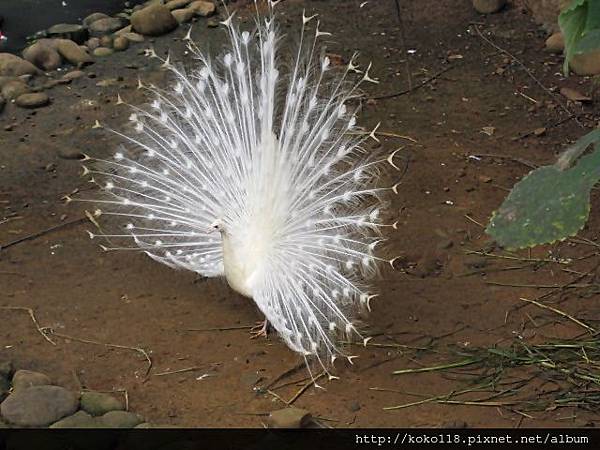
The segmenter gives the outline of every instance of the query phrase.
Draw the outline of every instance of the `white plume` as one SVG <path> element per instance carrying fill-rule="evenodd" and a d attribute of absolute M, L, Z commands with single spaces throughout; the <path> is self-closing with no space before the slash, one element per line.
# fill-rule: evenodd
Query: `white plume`
<path fill-rule="evenodd" d="M 359 72 L 354 58 L 337 76 L 328 57 L 316 55 L 317 41 L 322 34 L 314 17 L 303 16 L 299 48 L 286 76 L 279 71 L 278 37 L 271 0 L 269 15 L 254 33 L 239 30 L 231 15 L 223 23 L 230 39 L 230 49 L 215 61 L 189 42 L 189 49 L 197 61 L 189 73 L 166 60 L 163 65 L 173 73 L 174 87 L 168 91 L 139 83 L 156 97 L 148 109 L 135 108 L 130 119 L 137 133 L 127 136 L 119 132 L 130 148 L 116 152 L 105 168 L 85 169 L 108 180 L 102 185 L 112 197 L 94 201 L 100 205 L 98 213 L 127 217 L 124 234 L 102 235 L 110 238 L 129 237 L 152 258 L 174 268 L 184 268 L 208 277 L 225 276 L 232 288 L 253 300 L 287 345 L 305 357 L 316 358 L 326 371 L 338 354 L 349 358 L 338 345 L 339 338 L 361 337 L 352 320 L 361 307 L 368 308 L 372 296 L 363 280 L 376 271 L 377 261 L 386 261 L 374 255 L 374 248 L 381 240 L 378 231 L 383 225 L 379 217 L 380 193 L 397 188 L 372 186 L 380 167 L 388 162 L 393 166 L 393 153 L 389 158 L 372 156 L 362 145 L 370 133 L 357 132 L 355 112 L 349 105 L 362 81 L 374 81 L 367 71 Z M 362 74 L 357 83 L 348 82 L 355 72 Z M 311 19 L 316 28 L 308 38 Z"/>

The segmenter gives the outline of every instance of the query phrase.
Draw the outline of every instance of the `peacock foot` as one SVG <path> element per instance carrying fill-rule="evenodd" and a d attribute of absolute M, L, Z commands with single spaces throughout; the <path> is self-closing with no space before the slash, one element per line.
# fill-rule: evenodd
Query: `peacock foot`
<path fill-rule="evenodd" d="M 269 324 L 267 319 L 263 320 L 265 321 L 260 321 L 256 323 L 256 326 L 255 326 L 250 329 L 251 339 L 255 339 L 261 337 L 268 338 L 268 334 Z"/>

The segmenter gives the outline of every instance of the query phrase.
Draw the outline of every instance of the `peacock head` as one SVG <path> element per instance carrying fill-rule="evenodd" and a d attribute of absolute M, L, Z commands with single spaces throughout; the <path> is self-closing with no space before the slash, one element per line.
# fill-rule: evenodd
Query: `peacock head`
<path fill-rule="evenodd" d="M 208 229 L 208 233 L 212 233 L 216 231 L 217 231 L 223 234 L 225 231 L 224 222 L 220 219 L 216 219 L 215 221 L 210 224 Z"/>

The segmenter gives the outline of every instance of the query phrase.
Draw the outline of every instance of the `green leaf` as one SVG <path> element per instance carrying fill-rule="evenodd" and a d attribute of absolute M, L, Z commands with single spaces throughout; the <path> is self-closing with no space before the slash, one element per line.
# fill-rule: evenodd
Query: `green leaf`
<path fill-rule="evenodd" d="M 600 145 L 596 144 L 594 151 L 580 159 L 575 166 L 562 170 L 559 164 L 541 167 L 531 172 L 516 184 L 499 209 L 494 213 L 486 231 L 491 236 L 501 245 L 512 250 L 558 241 L 574 235 L 583 228 L 589 216 L 590 204 L 590 190 L 600 179 Z M 598 143 L 600 130 L 595 130 L 578 141 L 572 148 L 579 149 L 584 145 L 588 146 L 592 137 Z"/>
<path fill-rule="evenodd" d="M 573 54 L 577 54 L 589 52 L 600 48 L 600 29 L 594 29 L 586 33 L 576 44 L 573 50 Z"/>
<path fill-rule="evenodd" d="M 564 37 L 565 47 L 565 57 L 563 69 L 566 76 L 568 75 L 569 61 L 573 54 L 577 44 L 581 37 L 586 27 L 588 7 L 587 0 L 573 0 L 569 6 L 561 12 L 558 19 L 560 27 Z"/>
<path fill-rule="evenodd" d="M 600 0 L 588 0 L 588 5 L 587 18 L 585 28 L 585 30 L 592 30 L 600 28 Z"/>

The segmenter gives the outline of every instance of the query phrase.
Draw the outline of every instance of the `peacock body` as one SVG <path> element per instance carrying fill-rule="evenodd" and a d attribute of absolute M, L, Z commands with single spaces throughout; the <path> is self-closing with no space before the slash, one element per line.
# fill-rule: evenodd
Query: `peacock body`
<path fill-rule="evenodd" d="M 396 187 L 377 187 L 375 182 L 380 168 L 388 162 L 394 167 L 393 156 L 372 155 L 363 145 L 375 132 L 362 132 L 356 128 L 356 109 L 349 108 L 362 81 L 376 81 L 357 67 L 354 56 L 345 68 L 333 70 L 328 56 L 317 55 L 317 42 L 323 34 L 314 18 L 303 15 L 298 51 L 285 77 L 279 71 L 277 31 L 273 11 L 276 1 L 269 1 L 269 17 L 258 19 L 256 32 L 240 31 L 231 14 L 223 23 L 228 34 L 230 49 L 215 61 L 197 47 L 187 35 L 189 50 L 197 63 L 188 71 L 166 60 L 163 65 L 172 72 L 176 84 L 168 91 L 139 83 L 153 94 L 154 100 L 148 108 L 133 107 L 130 120 L 135 132 L 127 135 L 115 130 L 127 143 L 111 160 L 98 160 L 103 167 L 86 168 L 110 196 L 98 201 L 97 214 L 117 216 L 126 220 L 123 233 L 102 235 L 109 239 L 130 238 L 152 258 L 171 267 L 191 270 L 207 277 L 224 276 L 232 289 L 253 300 L 289 348 L 308 358 L 316 358 L 326 370 L 339 354 L 353 360 L 338 346 L 339 336 L 362 338 L 353 320 L 360 309 L 368 309 L 372 295 L 365 280 L 376 271 L 378 261 L 386 261 L 373 253 L 380 240 L 380 228 L 386 226 L 380 220 L 381 194 Z M 348 79 L 359 73 L 357 83 Z M 104 250 L 122 248 L 114 245 Z M 317 26 L 309 33 L 312 22 Z"/>

